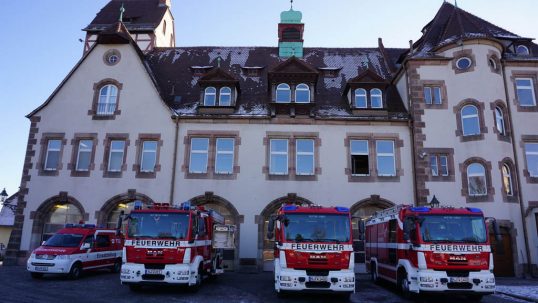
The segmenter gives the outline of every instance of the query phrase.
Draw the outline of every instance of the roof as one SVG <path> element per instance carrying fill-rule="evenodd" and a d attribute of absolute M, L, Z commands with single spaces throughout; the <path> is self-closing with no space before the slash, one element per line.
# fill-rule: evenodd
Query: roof
<path fill-rule="evenodd" d="M 221 57 L 220 68 L 239 81 L 241 93 L 238 99 L 235 112 L 227 117 L 258 116 L 269 116 L 270 94 L 269 74 L 287 60 L 278 56 L 278 47 L 179 47 L 175 48 L 156 48 L 145 55 L 166 103 L 181 116 L 198 116 L 197 109 L 200 97 L 199 76 L 191 70 L 195 66 L 202 67 L 217 66 L 217 58 Z M 305 48 L 302 60 L 305 66 L 309 66 L 315 71 L 326 68 L 340 69 L 337 77 L 326 77 L 320 74 L 316 86 L 315 102 L 312 112 L 316 117 L 360 119 L 352 114 L 343 93 L 347 82 L 369 68 L 389 83 L 392 78 L 392 74 L 383 54 L 378 48 Z M 407 119 L 407 112 L 395 87 L 389 86 L 387 94 L 389 118 L 394 119 Z M 242 71 L 250 67 L 262 67 L 259 77 L 246 76 Z M 397 49 L 385 49 L 390 56 L 390 60 L 395 60 L 405 50 Z M 361 117 L 370 119 L 374 117 Z"/>
<path fill-rule="evenodd" d="M 423 35 L 414 45 L 414 52 L 413 57 L 429 57 L 434 56 L 434 51 L 444 46 L 469 39 L 483 38 L 487 38 L 499 41 L 526 41 L 535 47 L 530 38 L 525 38 L 504 29 L 480 18 L 448 2 L 444 2 L 435 16 L 422 30 Z"/>
<path fill-rule="evenodd" d="M 169 8 L 165 5 L 160 5 L 158 0 L 112 0 L 100 10 L 95 17 L 87 27 L 82 30 L 87 31 L 101 31 L 118 21 L 120 13 L 120 8 L 123 4 L 125 10 L 123 17 L 123 21 L 128 30 L 132 32 L 141 31 L 153 31 L 160 23 L 164 15 Z"/>

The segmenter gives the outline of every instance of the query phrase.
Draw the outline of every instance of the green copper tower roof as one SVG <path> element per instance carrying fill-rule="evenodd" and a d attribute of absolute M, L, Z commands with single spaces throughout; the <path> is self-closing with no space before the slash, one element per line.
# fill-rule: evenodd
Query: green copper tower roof
<path fill-rule="evenodd" d="M 290 24 L 301 24 L 302 14 L 300 11 L 294 11 L 293 8 L 289 8 L 291 9 L 287 11 L 283 11 L 280 16 L 281 18 L 281 23 Z"/>

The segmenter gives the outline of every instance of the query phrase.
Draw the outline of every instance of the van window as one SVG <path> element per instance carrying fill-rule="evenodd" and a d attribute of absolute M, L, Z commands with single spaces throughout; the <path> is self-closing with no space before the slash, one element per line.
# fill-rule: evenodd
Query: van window
<path fill-rule="evenodd" d="M 97 235 L 96 240 L 96 245 L 98 248 L 102 248 L 111 246 L 110 240 L 108 235 Z"/>
<path fill-rule="evenodd" d="M 83 244 L 88 243 L 90 244 L 90 248 L 94 248 L 93 247 L 94 240 L 93 235 L 90 235 L 88 236 L 84 239 Z"/>

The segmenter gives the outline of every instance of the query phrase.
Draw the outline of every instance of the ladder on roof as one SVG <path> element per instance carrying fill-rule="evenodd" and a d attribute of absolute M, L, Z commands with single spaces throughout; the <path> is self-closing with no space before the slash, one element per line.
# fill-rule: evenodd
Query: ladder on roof
<path fill-rule="evenodd" d="M 408 206 L 406 205 L 397 205 L 383 210 L 377 211 L 372 216 L 370 219 L 371 220 L 372 219 L 381 218 L 392 215 L 398 215 L 401 209 L 402 209 Z"/>

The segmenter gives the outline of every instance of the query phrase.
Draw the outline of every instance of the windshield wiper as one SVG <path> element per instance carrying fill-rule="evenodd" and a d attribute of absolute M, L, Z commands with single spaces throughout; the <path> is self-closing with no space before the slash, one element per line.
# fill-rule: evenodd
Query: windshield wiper
<path fill-rule="evenodd" d="M 326 238 L 324 239 L 317 239 L 317 241 L 322 242 L 331 242 L 340 243 L 341 241 L 341 240 L 330 238 Z"/>

